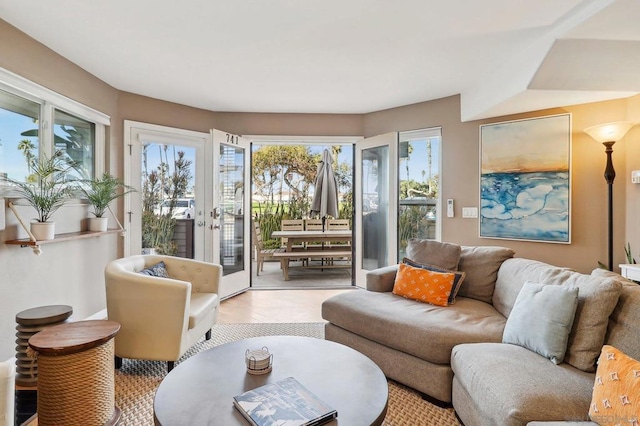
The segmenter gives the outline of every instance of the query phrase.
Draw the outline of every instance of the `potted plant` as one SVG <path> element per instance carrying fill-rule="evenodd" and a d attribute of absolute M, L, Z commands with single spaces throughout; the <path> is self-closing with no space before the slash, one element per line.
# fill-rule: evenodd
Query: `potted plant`
<path fill-rule="evenodd" d="M 91 180 L 80 181 L 84 184 L 78 186 L 79 191 L 84 195 L 93 207 L 93 218 L 89 218 L 89 231 L 107 231 L 108 217 L 104 216 L 109 205 L 112 201 L 136 190 L 121 182 L 113 176 L 108 173 L 104 173 L 101 177 Z"/>
<path fill-rule="evenodd" d="M 51 156 L 44 155 L 27 157 L 27 161 L 30 174 L 24 182 L 9 178 L 4 178 L 15 186 L 16 192 L 36 210 L 37 214 L 35 221 L 31 222 L 30 230 L 36 240 L 49 240 L 54 238 L 55 232 L 55 222 L 51 221 L 51 216 L 72 196 L 72 189 L 67 178 L 67 173 L 75 166 L 64 155 L 61 151 L 57 151 Z"/>

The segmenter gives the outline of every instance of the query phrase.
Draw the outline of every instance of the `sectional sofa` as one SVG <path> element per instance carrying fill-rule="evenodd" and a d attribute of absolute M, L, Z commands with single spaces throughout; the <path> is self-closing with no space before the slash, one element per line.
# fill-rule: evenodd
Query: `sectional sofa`
<path fill-rule="evenodd" d="M 612 345 L 635 359 L 640 359 L 640 286 L 608 271 L 594 270 L 590 276 L 530 259 L 515 258 L 512 250 L 502 247 L 458 247 L 459 257 L 455 263 L 455 244 L 413 241 L 407 251 L 408 257 L 417 262 L 466 273 L 454 302 L 448 306 L 437 306 L 393 294 L 398 264 L 372 271 L 367 276 L 367 291 L 354 291 L 340 294 L 325 301 L 322 307 L 326 338 L 349 346 L 367 355 L 378 364 L 388 377 L 415 389 L 442 404 L 452 404 L 465 426 L 483 425 L 525 425 L 531 422 L 566 421 L 588 421 L 598 359 L 604 344 Z M 561 313 L 567 320 L 563 352 L 561 359 L 549 355 L 546 340 L 540 348 L 538 326 Z M 540 289 L 571 292 L 574 302 L 567 302 L 567 308 L 557 307 L 564 299 L 554 296 L 542 305 L 521 299 L 514 308 L 524 286 L 538 296 Z M 526 312 L 531 306 L 539 312 Z M 542 333 L 542 339 L 555 340 Z"/>

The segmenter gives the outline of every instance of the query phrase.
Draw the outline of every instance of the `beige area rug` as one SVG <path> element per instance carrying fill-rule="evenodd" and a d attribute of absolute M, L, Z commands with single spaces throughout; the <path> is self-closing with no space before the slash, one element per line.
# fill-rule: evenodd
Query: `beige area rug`
<path fill-rule="evenodd" d="M 122 368 L 115 374 L 115 390 L 116 404 L 122 411 L 120 426 L 153 426 L 153 399 L 156 389 L 166 374 L 166 363 L 162 362 L 130 360 L 124 360 Z M 443 409 L 424 401 L 418 393 L 397 383 L 389 381 L 389 403 L 384 425 L 389 426 L 409 425 L 414 426 L 458 426 L 453 409 Z M 273 335 L 288 335 L 324 338 L 324 323 L 271 323 L 269 324 L 218 324 L 214 326 L 211 340 L 198 342 L 176 364 L 199 352 L 221 344 L 246 338 Z"/>

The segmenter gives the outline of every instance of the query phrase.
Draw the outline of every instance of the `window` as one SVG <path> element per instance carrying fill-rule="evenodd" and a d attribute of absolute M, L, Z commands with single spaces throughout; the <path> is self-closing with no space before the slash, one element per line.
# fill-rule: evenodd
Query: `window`
<path fill-rule="evenodd" d="M 94 177 L 95 124 L 59 110 L 55 108 L 54 115 L 54 144 L 55 150 L 63 151 L 67 157 L 76 167 L 76 172 L 69 175 L 71 178 L 90 179 Z"/>
<path fill-rule="evenodd" d="M 55 150 L 60 150 L 78 167 L 71 177 L 81 179 L 92 178 L 104 172 L 104 148 L 105 126 L 110 124 L 110 117 L 7 71 L 0 67 L 0 186 L 5 178 L 24 180 L 29 179 L 28 161 L 41 155 L 52 155 Z"/>
<path fill-rule="evenodd" d="M 40 105 L 7 92 L 0 90 L 0 179 L 9 178 L 20 180 L 27 179 L 28 174 L 27 160 L 38 155 L 39 140 L 38 135 L 38 129 L 40 118 Z"/>
<path fill-rule="evenodd" d="M 422 130 L 399 132 L 399 161 L 398 165 L 399 199 L 399 212 L 398 216 L 399 230 L 398 244 L 400 260 L 404 257 L 407 244 L 410 238 L 430 239 L 438 239 L 437 231 L 439 191 L 439 163 L 441 140 L 441 128 L 436 128 Z"/>

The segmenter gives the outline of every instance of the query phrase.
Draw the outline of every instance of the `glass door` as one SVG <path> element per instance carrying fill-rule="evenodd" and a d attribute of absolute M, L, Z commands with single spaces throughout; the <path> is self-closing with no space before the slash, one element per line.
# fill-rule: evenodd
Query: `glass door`
<path fill-rule="evenodd" d="M 250 283 L 250 224 L 251 210 L 249 205 L 250 185 L 250 169 L 249 164 L 250 142 L 244 138 L 214 129 L 212 130 L 213 148 L 212 190 L 213 208 L 210 213 L 211 219 L 209 228 L 211 236 L 208 240 L 212 261 L 223 266 L 223 280 L 219 293 L 221 297 L 226 297 L 246 290 Z"/>
<path fill-rule="evenodd" d="M 356 144 L 356 188 L 355 192 L 356 212 L 355 216 L 356 224 L 356 252 L 355 262 L 356 284 L 363 287 L 366 282 L 366 273 L 371 270 L 396 263 L 397 259 L 397 194 L 397 144 L 398 136 L 396 132 L 365 139 Z"/>
<path fill-rule="evenodd" d="M 137 190 L 125 198 L 125 211 L 127 215 L 124 226 L 127 230 L 125 245 L 125 256 L 135 254 L 153 253 L 205 260 L 205 184 L 205 148 L 209 139 L 208 134 L 148 124 L 125 121 L 125 141 L 129 148 L 124 154 L 129 158 L 125 162 L 125 182 Z"/>

